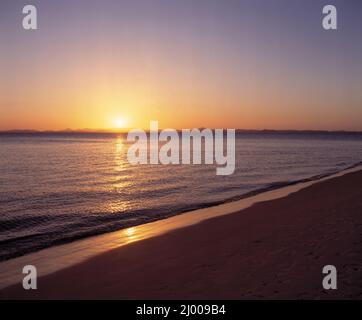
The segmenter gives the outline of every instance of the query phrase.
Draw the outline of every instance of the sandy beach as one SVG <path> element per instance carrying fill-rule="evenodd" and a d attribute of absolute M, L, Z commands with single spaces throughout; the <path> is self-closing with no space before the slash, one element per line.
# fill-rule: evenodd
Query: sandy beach
<path fill-rule="evenodd" d="M 38 279 L 38 290 L 26 291 L 18 284 L 0 291 L 0 299 L 186 299 L 338 299 L 362 298 L 362 170 L 315 184 L 284 198 L 260 203 L 242 211 L 209 220 L 153 238 L 133 243 L 97 256 L 79 264 Z M 326 265 L 335 265 L 338 272 L 338 289 L 326 291 L 322 286 L 322 268 Z"/>

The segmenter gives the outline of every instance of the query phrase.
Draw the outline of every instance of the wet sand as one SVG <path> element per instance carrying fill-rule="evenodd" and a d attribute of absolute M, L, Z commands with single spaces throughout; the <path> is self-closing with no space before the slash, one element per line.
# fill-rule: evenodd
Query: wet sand
<path fill-rule="evenodd" d="M 0 290 L 0 298 L 31 299 L 216 299 L 315 299 L 362 299 L 362 170 L 315 184 L 283 198 L 259 203 L 239 212 L 215 218 L 153 238 L 133 243 L 110 251 L 73 266 L 38 279 L 38 290 L 25 291 L 20 284 Z M 338 289 L 326 291 L 322 286 L 322 268 L 326 265 L 335 265 L 338 272 Z"/>

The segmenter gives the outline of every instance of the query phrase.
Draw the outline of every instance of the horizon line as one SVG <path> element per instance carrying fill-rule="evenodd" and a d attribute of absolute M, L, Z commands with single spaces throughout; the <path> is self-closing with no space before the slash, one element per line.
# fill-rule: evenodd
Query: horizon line
<path fill-rule="evenodd" d="M 118 130 L 114 129 L 74 129 L 52 130 L 23 129 L 0 130 L 0 134 L 48 134 L 52 133 L 56 134 L 58 133 L 63 134 L 67 133 L 82 134 L 125 134 L 132 130 L 137 130 L 146 132 L 150 132 L 149 128 L 146 130 L 138 128 L 133 129 L 122 129 Z M 237 133 L 327 133 L 331 134 L 335 133 L 356 134 L 362 134 L 362 130 L 334 130 L 312 129 L 246 129 L 238 128 L 233 130 Z M 214 128 L 197 127 L 193 128 L 175 129 L 178 133 L 179 132 L 185 129 L 190 130 L 197 129 L 201 130 L 206 129 L 216 130 L 222 128 Z M 170 129 L 170 128 L 163 129 L 159 127 L 159 131 Z M 225 130 L 232 128 L 224 128 Z"/>

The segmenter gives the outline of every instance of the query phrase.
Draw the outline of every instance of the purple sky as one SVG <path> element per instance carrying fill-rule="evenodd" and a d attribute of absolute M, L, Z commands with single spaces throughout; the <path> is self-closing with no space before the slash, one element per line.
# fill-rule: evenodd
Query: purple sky
<path fill-rule="evenodd" d="M 113 119 L 124 118 L 131 127 L 146 127 L 150 119 L 159 120 L 162 127 L 211 127 L 299 129 L 362 130 L 362 0 L 331 1 L 307 0 L 143 0 L 78 0 L 66 1 L 48 0 L 36 1 L 0 0 L 0 130 L 17 129 L 111 128 Z M 35 4 L 38 10 L 39 30 L 27 31 L 22 29 L 22 7 L 26 4 Z M 333 3 L 338 9 L 338 31 L 326 31 L 322 29 L 322 6 Z"/>

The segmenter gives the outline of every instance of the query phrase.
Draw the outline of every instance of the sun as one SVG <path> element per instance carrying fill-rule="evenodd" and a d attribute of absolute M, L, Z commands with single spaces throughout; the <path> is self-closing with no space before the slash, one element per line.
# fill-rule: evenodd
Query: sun
<path fill-rule="evenodd" d="M 125 127 L 127 123 L 126 119 L 122 117 L 118 117 L 114 119 L 113 120 L 113 124 L 116 129 L 121 129 L 125 128 Z"/>

